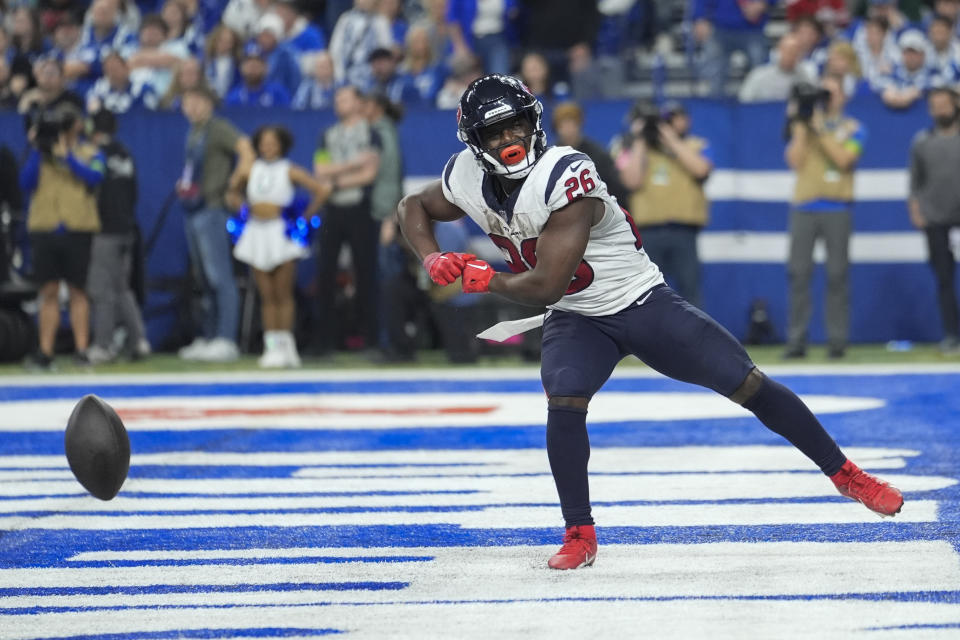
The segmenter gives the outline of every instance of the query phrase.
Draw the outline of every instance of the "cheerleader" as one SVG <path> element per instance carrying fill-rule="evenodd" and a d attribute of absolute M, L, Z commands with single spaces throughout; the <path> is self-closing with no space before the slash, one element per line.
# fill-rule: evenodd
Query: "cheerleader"
<path fill-rule="evenodd" d="M 297 260 L 306 257 L 310 251 L 304 245 L 293 240 L 287 233 L 287 223 L 282 213 L 294 200 L 295 184 L 311 192 L 311 199 L 303 216 L 310 219 L 330 194 L 330 187 L 319 182 L 306 170 L 286 159 L 293 141 L 289 131 L 280 126 L 268 125 L 257 130 L 252 138 L 257 157 L 244 179 L 246 183 L 246 200 L 249 207 L 249 218 L 234 248 L 234 257 L 251 266 L 260 297 L 264 335 L 264 351 L 258 362 L 262 368 L 300 367 L 300 360 L 292 331 L 295 315 L 294 286 Z M 240 194 L 234 191 L 231 200 L 239 205 Z"/>

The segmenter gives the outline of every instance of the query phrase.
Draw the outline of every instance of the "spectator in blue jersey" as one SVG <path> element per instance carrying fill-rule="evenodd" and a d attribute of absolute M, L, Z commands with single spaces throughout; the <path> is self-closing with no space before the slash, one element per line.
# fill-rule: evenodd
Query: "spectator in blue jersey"
<path fill-rule="evenodd" d="M 283 23 L 280 17 L 272 13 L 266 13 L 257 24 L 257 34 L 255 40 L 267 65 L 267 78 L 269 82 L 278 84 L 284 87 L 289 95 L 293 95 L 299 86 L 302 75 L 299 64 L 291 50 L 280 43 L 283 37 Z"/>
<path fill-rule="evenodd" d="M 935 16 L 928 25 L 927 33 L 930 44 L 929 58 L 927 64 L 937 73 L 944 85 L 952 85 L 960 81 L 958 74 L 958 65 L 960 65 L 960 40 L 954 34 L 952 21 L 944 16 Z"/>
<path fill-rule="evenodd" d="M 879 86 L 884 104 L 893 109 L 906 109 L 924 97 L 926 91 L 935 86 L 941 86 L 941 82 L 936 73 L 927 66 L 926 55 L 929 44 L 921 31 L 915 30 L 908 30 L 901 35 L 898 41 L 901 51 L 902 61 L 894 66 L 892 73 L 880 80 Z"/>
<path fill-rule="evenodd" d="M 326 40 L 321 30 L 309 22 L 298 7 L 296 0 L 274 0 L 271 6 L 271 11 L 281 19 L 283 28 L 281 39 L 281 45 L 291 51 L 303 69 L 304 58 L 302 54 L 315 52 L 326 49 Z"/>
<path fill-rule="evenodd" d="M 210 86 L 216 93 L 219 98 L 224 98 L 230 90 L 240 82 L 240 68 L 241 56 L 243 47 L 238 34 L 225 24 L 221 24 L 210 33 L 207 39 L 204 58 L 204 74 Z"/>
<path fill-rule="evenodd" d="M 432 105 L 446 77 L 448 71 L 445 66 L 436 62 L 428 30 L 423 24 L 416 24 L 407 31 L 406 48 L 401 71 L 408 79 L 409 83 L 418 91 L 421 104 Z"/>
<path fill-rule="evenodd" d="M 116 114 L 121 114 L 134 109 L 143 108 L 154 109 L 158 106 L 159 98 L 152 86 L 145 82 L 133 82 L 127 62 L 118 52 L 111 52 L 103 59 L 102 64 L 104 74 L 87 93 L 86 98 L 87 110 L 92 113 L 104 108 Z"/>
<path fill-rule="evenodd" d="M 457 54 L 472 53 L 480 58 L 487 73 L 507 74 L 510 69 L 510 46 L 507 35 L 509 25 L 518 16 L 518 8 L 516 0 L 491 1 L 487 0 L 448 0 L 447 19 L 451 39 Z"/>
<path fill-rule="evenodd" d="M 960 0 L 934 0 L 933 5 L 933 12 L 931 18 L 934 16 L 942 16 L 948 19 L 953 27 L 954 35 L 960 38 Z"/>
<path fill-rule="evenodd" d="M 186 47 L 191 54 L 199 54 L 202 50 L 203 44 L 202 35 L 197 30 L 180 0 L 167 0 L 163 6 L 160 15 L 168 27 L 168 39 L 179 43 Z"/>
<path fill-rule="evenodd" d="M 371 69 L 372 81 L 370 89 L 371 93 L 386 96 L 391 102 L 407 104 L 418 103 L 422 100 L 420 94 L 411 82 L 409 76 L 397 72 L 398 62 L 393 51 L 382 48 L 372 51 L 369 60 Z"/>
<path fill-rule="evenodd" d="M 149 84 L 159 96 L 165 95 L 172 81 L 174 68 L 183 60 L 190 56 L 190 50 L 182 39 L 169 38 L 169 25 L 157 14 L 149 14 L 142 19 L 137 41 L 127 47 L 124 52 L 131 70 L 131 78 L 134 83 Z"/>
<path fill-rule="evenodd" d="M 398 51 L 402 49 L 404 44 L 409 27 L 408 23 L 404 16 L 403 5 L 402 0 L 379 0 L 378 11 L 388 22 L 392 39 L 392 48 Z"/>
<path fill-rule="evenodd" d="M 574 95 L 580 98 L 611 97 L 620 95 L 625 85 L 626 62 L 632 52 L 642 46 L 652 44 L 657 34 L 658 24 L 657 8 L 654 0 L 631 0 L 627 2 L 614 2 L 598 3 L 598 9 L 602 16 L 597 36 L 591 53 L 595 59 L 579 73 L 571 68 L 571 78 Z M 571 52 L 571 67 L 575 64 L 574 52 Z M 584 53 L 581 47 L 580 56 Z"/>
<path fill-rule="evenodd" d="M 429 38 L 434 60 L 439 61 L 445 61 L 453 55 L 453 49 L 446 20 L 447 7 L 446 0 L 422 0 L 423 14 L 412 26 L 422 27 L 427 31 Z M 462 60 L 465 56 L 459 56 Z"/>
<path fill-rule="evenodd" d="M 220 22 L 221 17 L 228 0 L 176 0 L 186 14 L 186 27 L 184 32 L 192 53 L 197 56 L 202 53 L 206 35 L 216 27 Z"/>
<path fill-rule="evenodd" d="M 371 72 L 368 60 L 371 53 L 378 48 L 391 48 L 393 41 L 389 23 L 383 15 L 376 12 L 376 0 L 354 0 L 354 8 L 341 14 L 331 37 L 329 51 L 334 60 L 337 80 L 363 89 L 369 87 L 371 80 Z"/>
<path fill-rule="evenodd" d="M 89 78 L 90 67 L 89 52 L 84 50 L 82 46 L 82 33 L 79 18 L 70 12 L 65 12 L 53 28 L 51 54 L 62 60 L 64 64 L 64 74 L 69 87 L 82 94 L 88 90 L 92 82 Z"/>
<path fill-rule="evenodd" d="M 253 106 L 265 108 L 290 106 L 291 96 L 284 86 L 269 79 L 267 63 L 263 53 L 255 43 L 247 46 L 241 66 L 242 83 L 228 93 L 224 103 L 229 106 Z"/>
<path fill-rule="evenodd" d="M 110 52 L 121 50 L 131 42 L 133 34 L 121 25 L 115 0 L 94 0 L 87 13 L 89 25 L 85 30 L 82 42 L 83 56 L 85 62 L 90 65 L 89 78 L 91 84 L 103 75 L 102 64 L 103 60 Z"/>
<path fill-rule="evenodd" d="M 598 58 L 612 58 L 621 59 L 623 53 L 644 44 L 650 43 L 657 34 L 658 21 L 657 10 L 654 0 L 631 0 L 618 2 L 602 2 L 597 4 L 602 17 L 595 45 L 595 52 Z M 665 20 L 671 20 L 668 16 Z"/>
<path fill-rule="evenodd" d="M 795 36 L 800 47 L 800 68 L 811 78 L 816 78 L 820 76 L 826 60 L 829 41 L 825 38 L 825 33 L 822 25 L 817 19 L 810 16 L 801 16 L 792 24 L 790 32 Z"/>
<path fill-rule="evenodd" d="M 901 52 L 885 18 L 879 17 L 866 19 L 862 29 L 863 37 L 858 40 L 853 40 L 852 44 L 858 56 L 863 76 L 874 91 L 880 91 L 881 83 L 884 78 L 892 74 L 895 65 L 900 62 Z"/>
<path fill-rule="evenodd" d="M 136 3 L 132 0 L 113 0 L 116 7 L 119 25 L 130 34 L 134 34 L 138 31 L 141 18 L 141 13 Z"/>
<path fill-rule="evenodd" d="M 709 93 L 713 96 L 723 95 L 728 74 L 730 57 L 735 51 L 743 51 L 747 56 L 750 69 L 767 62 L 768 48 L 764 30 L 770 8 L 777 4 L 777 0 L 691 0 L 690 15 L 693 21 L 693 36 L 696 42 L 702 46 L 700 69 L 701 77 L 709 82 Z"/>
<path fill-rule="evenodd" d="M 200 34 L 208 34 L 221 23 L 222 16 L 228 3 L 227 0 L 187 0 L 188 8 L 191 4 L 196 8 L 192 12 L 192 21 Z"/>
<path fill-rule="evenodd" d="M 907 19 L 897 8 L 895 0 L 871 0 L 865 17 L 853 21 L 847 31 L 847 37 L 852 43 L 862 57 L 867 45 L 867 28 L 871 21 L 880 20 L 887 25 L 883 47 L 887 48 L 896 47 L 896 40 L 902 31 L 909 27 Z"/>
<path fill-rule="evenodd" d="M 229 27 L 244 40 L 254 37 L 256 33 L 256 26 L 262 16 L 266 14 L 273 0 L 230 0 L 225 9 L 222 16 L 222 23 Z"/>
<path fill-rule="evenodd" d="M 335 82 L 333 60 L 327 51 L 322 51 L 313 55 L 311 67 L 298 88 L 292 102 L 292 108 L 300 110 L 314 110 L 331 108 L 333 106 L 334 94 L 339 85 Z"/>

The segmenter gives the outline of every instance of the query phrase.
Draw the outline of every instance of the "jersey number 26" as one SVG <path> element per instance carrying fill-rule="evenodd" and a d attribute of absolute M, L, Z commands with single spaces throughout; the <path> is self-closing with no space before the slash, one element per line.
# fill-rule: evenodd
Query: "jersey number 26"
<path fill-rule="evenodd" d="M 565 192 L 568 202 L 571 202 L 591 191 L 596 187 L 595 183 L 590 176 L 590 169 L 584 169 L 579 173 L 579 178 L 575 176 L 570 177 L 564 182 Z"/>

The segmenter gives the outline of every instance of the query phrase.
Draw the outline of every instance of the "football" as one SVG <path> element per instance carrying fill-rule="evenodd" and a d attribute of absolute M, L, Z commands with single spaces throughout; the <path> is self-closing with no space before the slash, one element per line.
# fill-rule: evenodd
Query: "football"
<path fill-rule="evenodd" d="M 65 452 L 72 472 L 82 486 L 94 496 L 102 500 L 109 500 L 116 496 L 125 480 L 129 469 L 130 447 L 128 435 L 122 422 L 113 408 L 95 394 L 85 395 L 77 404 L 68 419 L 65 435 Z"/>

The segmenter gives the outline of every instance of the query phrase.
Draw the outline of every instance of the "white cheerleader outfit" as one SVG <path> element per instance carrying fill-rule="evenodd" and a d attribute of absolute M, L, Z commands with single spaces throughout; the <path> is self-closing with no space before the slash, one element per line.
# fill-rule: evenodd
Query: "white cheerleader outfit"
<path fill-rule="evenodd" d="M 251 215 L 246 223 L 234 249 L 233 254 L 237 259 L 262 271 L 271 271 L 281 264 L 306 257 L 309 253 L 308 248 L 291 239 L 286 232 L 287 223 L 281 216 L 271 219 L 260 219 Z M 294 187 L 289 177 L 290 161 L 286 159 L 267 161 L 256 159 L 252 166 L 247 183 L 247 200 L 250 206 L 262 203 L 270 203 L 282 208 L 289 206 L 294 198 Z"/>

